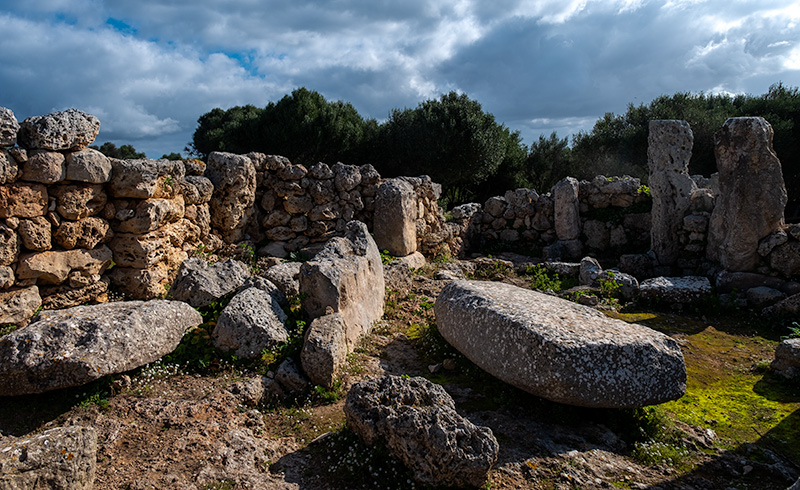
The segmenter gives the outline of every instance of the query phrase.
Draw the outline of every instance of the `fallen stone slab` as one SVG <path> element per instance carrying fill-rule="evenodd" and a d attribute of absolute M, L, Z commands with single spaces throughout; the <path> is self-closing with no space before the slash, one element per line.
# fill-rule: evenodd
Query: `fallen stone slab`
<path fill-rule="evenodd" d="M 686 276 L 684 277 L 658 277 L 645 280 L 640 283 L 639 288 L 640 297 L 645 300 L 652 301 L 659 301 L 670 304 L 689 304 L 697 302 L 707 296 L 711 293 L 711 285 L 708 278 L 700 276 Z"/>
<path fill-rule="evenodd" d="M 370 446 L 378 442 L 384 443 L 391 453 L 409 467 L 419 483 L 437 486 L 480 487 L 485 483 L 489 470 L 496 461 L 499 446 L 489 427 L 476 426 L 456 412 L 453 400 L 443 388 L 421 377 L 405 378 L 398 376 L 386 376 L 361 382 L 353 386 L 348 394 L 344 409 L 348 426 Z"/>
<path fill-rule="evenodd" d="M 237 356 L 246 359 L 255 359 L 260 358 L 262 350 L 274 348 L 288 340 L 289 335 L 285 327 L 287 316 L 276 299 L 271 296 L 269 292 L 257 287 L 249 287 L 236 294 L 220 315 L 212 335 L 214 345 L 218 348 L 228 351 L 234 351 Z"/>
<path fill-rule="evenodd" d="M 494 376 L 527 392 L 561 403 L 590 407 L 624 408 L 646 406 L 680 398 L 686 390 L 686 371 L 683 356 L 677 343 L 667 336 L 646 327 L 609 318 L 600 312 L 556 297 L 502 283 L 473 281 L 455 281 L 444 288 L 435 303 L 436 322 L 441 335 L 452 345 L 477 365 Z"/>
<path fill-rule="evenodd" d="M 38 489 L 69 490 L 91 490 L 94 486 L 96 465 L 97 435 L 95 429 L 91 427 L 70 426 L 50 429 L 41 434 L 8 441 L 0 445 L 0 488 L 9 490 Z"/>
<path fill-rule="evenodd" d="M 189 303 L 193 307 L 198 308 L 207 306 L 218 299 L 240 288 L 251 274 L 246 265 L 238 261 L 231 259 L 211 265 L 199 258 L 191 258 L 184 261 L 181 265 L 174 282 L 169 292 L 172 298 Z"/>
<path fill-rule="evenodd" d="M 12 396 L 45 392 L 56 389 L 83 385 L 109 374 L 124 372 L 157 360 L 175 349 L 186 331 L 196 327 L 203 321 L 201 315 L 187 304 L 176 301 L 145 301 L 116 302 L 89 306 L 79 306 L 63 310 L 43 311 L 27 326 L 14 331 L 0 338 L 0 396 Z"/>

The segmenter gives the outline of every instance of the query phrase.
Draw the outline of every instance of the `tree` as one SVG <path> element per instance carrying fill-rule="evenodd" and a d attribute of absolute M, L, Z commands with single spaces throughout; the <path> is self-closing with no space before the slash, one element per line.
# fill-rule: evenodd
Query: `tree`
<path fill-rule="evenodd" d="M 145 153 L 136 151 L 132 145 L 122 145 L 121 147 L 117 148 L 115 144 L 110 142 L 106 142 L 99 146 L 93 145 L 89 147 L 99 151 L 108 157 L 120 159 L 141 159 L 146 158 Z"/>
<path fill-rule="evenodd" d="M 522 177 L 526 187 L 535 189 L 541 193 L 546 193 L 556 183 L 570 174 L 572 164 L 571 151 L 567 138 L 560 139 L 555 131 L 547 138 L 543 135 L 539 136 L 538 142 L 531 145 L 529 154 L 527 155 L 522 173 Z"/>
<path fill-rule="evenodd" d="M 175 161 L 180 160 L 184 160 L 180 153 L 173 152 L 171 153 L 162 155 L 161 159 L 163 159 Z"/>

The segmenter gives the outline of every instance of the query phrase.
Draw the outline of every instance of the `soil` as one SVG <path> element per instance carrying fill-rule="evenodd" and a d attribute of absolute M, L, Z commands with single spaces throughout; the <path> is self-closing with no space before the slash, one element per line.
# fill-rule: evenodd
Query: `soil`
<path fill-rule="evenodd" d="M 499 489 L 647 488 L 652 489 L 784 489 L 800 476 L 800 387 L 776 377 L 766 367 L 781 333 L 745 312 L 668 312 L 633 305 L 611 315 L 637 321 L 675 337 L 682 346 L 689 375 L 688 393 L 682 400 L 636 410 L 596 410 L 560 405 L 522 392 L 493 379 L 449 347 L 437 334 L 431 306 L 445 282 L 434 279 L 436 267 L 427 267 L 415 277 L 409 294 L 389 293 L 384 318 L 352 355 L 340 388 L 278 405 L 250 407 L 227 389 L 235 383 L 258 375 L 254 370 L 222 361 L 201 373 L 192 373 L 179 366 L 159 363 L 83 387 L 34 396 L 0 399 L 0 438 L 23 437 L 60 425 L 92 425 L 99 434 L 95 489 L 281 489 L 416 488 L 407 471 L 380 448 L 366 448 L 346 429 L 342 408 L 348 387 L 362 379 L 384 373 L 423 376 L 443 385 L 453 397 L 460 412 L 476 424 L 490 426 L 500 444 L 500 453 L 485 488 Z M 484 278 L 528 286 L 528 279 L 502 267 Z"/>

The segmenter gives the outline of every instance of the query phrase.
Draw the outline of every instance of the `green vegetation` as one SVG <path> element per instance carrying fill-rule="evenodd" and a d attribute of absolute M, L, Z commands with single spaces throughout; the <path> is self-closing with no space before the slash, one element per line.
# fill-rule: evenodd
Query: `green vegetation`
<path fill-rule="evenodd" d="M 89 147 L 99 151 L 108 157 L 120 159 L 141 159 L 146 158 L 145 153 L 136 151 L 132 145 L 122 145 L 121 147 L 117 148 L 115 144 L 110 142 L 106 142 L 99 146 L 93 145 Z"/>

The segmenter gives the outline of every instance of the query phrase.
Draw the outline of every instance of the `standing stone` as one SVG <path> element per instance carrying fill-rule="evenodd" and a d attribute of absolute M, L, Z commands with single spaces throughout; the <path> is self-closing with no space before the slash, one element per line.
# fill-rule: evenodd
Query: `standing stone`
<path fill-rule="evenodd" d="M 657 120 L 649 122 L 648 153 L 649 181 L 653 202 L 652 207 L 651 247 L 661 265 L 671 265 L 679 258 L 680 248 L 677 234 L 683 223 L 684 215 L 691 204 L 691 197 L 697 186 L 689 175 L 688 168 L 693 146 L 693 135 L 687 121 L 665 120 Z"/>
<path fill-rule="evenodd" d="M 255 201 L 256 173 L 254 165 L 250 159 L 246 156 L 220 152 L 212 152 L 209 156 L 205 175 L 214 185 L 213 197 L 211 201 L 211 226 L 221 231 L 222 238 L 227 242 L 231 243 L 242 238 L 244 229 L 247 224 L 248 212 L 252 208 Z"/>
<path fill-rule="evenodd" d="M 387 250 L 391 255 L 401 257 L 406 256 L 416 251 L 417 243 L 416 223 L 417 215 L 417 205 L 416 194 L 412 185 L 401 179 L 389 179 L 379 186 L 375 201 L 374 228 L 375 241 L 380 250 Z"/>
<path fill-rule="evenodd" d="M 100 122 L 95 116 L 73 108 L 65 111 L 57 112 L 42 116 L 31 117 L 23 121 L 18 135 L 19 145 L 29 149 L 43 149 L 56 151 L 63 150 L 78 150 L 86 147 L 92 143 L 99 132 Z"/>
<path fill-rule="evenodd" d="M 579 184 L 577 180 L 571 177 L 566 177 L 560 181 L 553 187 L 552 191 L 555 203 L 555 226 L 556 234 L 559 240 L 574 240 L 579 238 L 581 230 L 581 225 L 579 211 Z"/>
<path fill-rule="evenodd" d="M 758 248 L 760 240 L 784 225 L 784 210 L 787 200 L 787 193 L 784 182 L 780 162 L 772 147 L 773 129 L 767 121 L 759 117 L 729 118 L 715 136 L 715 151 L 719 173 L 719 192 L 709 228 L 707 258 L 720 263 L 725 269 L 733 271 L 745 271 L 754 269 L 759 262 Z"/>
<path fill-rule="evenodd" d="M 9 109 L 4 107 L 0 107 L 0 147 L 10 147 L 16 145 L 17 134 L 20 127 L 13 112 Z"/>
<path fill-rule="evenodd" d="M 304 371 L 312 383 L 328 388 L 331 388 L 346 363 L 347 355 L 349 351 L 345 335 L 346 329 L 341 314 L 335 313 L 317 318 L 312 321 L 305 337 L 301 355 L 301 363 Z"/>
<path fill-rule="evenodd" d="M 88 148 L 83 150 L 75 152 L 71 152 L 66 155 L 66 180 L 77 181 L 96 184 L 106 183 L 111 179 L 112 171 L 112 165 L 109 159 L 103 154 L 95 149 Z"/>

